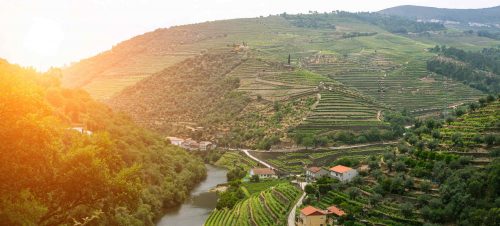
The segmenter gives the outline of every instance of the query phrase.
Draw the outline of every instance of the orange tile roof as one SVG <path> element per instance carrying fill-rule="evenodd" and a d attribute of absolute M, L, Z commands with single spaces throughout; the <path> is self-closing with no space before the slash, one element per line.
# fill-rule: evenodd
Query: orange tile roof
<path fill-rule="evenodd" d="M 330 171 L 332 171 L 340 173 L 344 173 L 348 171 L 352 170 L 352 168 L 341 165 L 336 165 L 338 166 L 335 166 L 331 168 L 330 167 Z"/>
<path fill-rule="evenodd" d="M 252 170 L 254 174 L 259 175 L 267 175 L 272 174 L 272 175 L 276 174 L 274 170 L 269 168 L 253 168 Z"/>
<path fill-rule="evenodd" d="M 301 213 L 307 216 L 314 215 L 324 215 L 325 213 L 321 210 L 318 209 L 314 207 L 309 205 L 309 206 L 306 207 L 301 210 Z"/>
<path fill-rule="evenodd" d="M 338 216 L 342 216 L 346 214 L 345 213 L 344 211 L 340 209 L 335 206 L 331 206 L 327 208 L 328 213 L 332 213 Z"/>
<path fill-rule="evenodd" d="M 316 173 L 320 171 L 322 169 L 319 167 L 310 167 L 308 170 L 311 172 Z"/>

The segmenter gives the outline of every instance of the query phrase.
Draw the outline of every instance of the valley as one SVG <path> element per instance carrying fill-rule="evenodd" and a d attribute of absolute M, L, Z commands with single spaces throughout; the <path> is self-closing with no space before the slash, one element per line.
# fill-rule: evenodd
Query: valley
<path fill-rule="evenodd" d="M 284 13 L 256 17 L 210 21 L 155 29 L 116 44 L 110 49 L 66 66 L 41 72 L 0 59 L 0 191 L 0 225 L 112 225 L 165 226 L 174 225 L 237 226 L 373 226 L 500 225 L 500 50 L 500 8 L 474 9 L 447 9 L 411 6 L 399 6 L 375 12 L 349 12 L 341 10 L 292 14 Z"/>

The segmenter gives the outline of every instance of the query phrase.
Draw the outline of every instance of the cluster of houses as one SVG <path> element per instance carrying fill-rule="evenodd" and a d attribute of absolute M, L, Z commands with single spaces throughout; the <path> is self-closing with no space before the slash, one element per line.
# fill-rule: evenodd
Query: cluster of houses
<path fill-rule="evenodd" d="M 204 141 L 198 142 L 190 138 L 186 139 L 179 138 L 175 137 L 167 137 L 167 138 L 173 146 L 174 145 L 193 151 L 207 151 L 215 148 L 217 146 L 216 145 L 209 141 Z"/>
<path fill-rule="evenodd" d="M 306 178 L 310 181 L 315 180 L 324 176 L 328 176 L 332 178 L 335 178 L 342 182 L 350 182 L 352 179 L 358 175 L 358 171 L 355 169 L 345 166 L 341 165 L 337 165 L 337 166 L 332 167 L 328 170 L 324 169 L 320 167 L 311 167 L 306 170 Z"/>
<path fill-rule="evenodd" d="M 307 206 L 301 210 L 296 222 L 296 226 L 319 226 L 334 225 L 337 218 L 345 215 L 344 211 L 333 205 L 329 207 L 325 210 L 321 210 L 316 208 L 312 206 Z"/>

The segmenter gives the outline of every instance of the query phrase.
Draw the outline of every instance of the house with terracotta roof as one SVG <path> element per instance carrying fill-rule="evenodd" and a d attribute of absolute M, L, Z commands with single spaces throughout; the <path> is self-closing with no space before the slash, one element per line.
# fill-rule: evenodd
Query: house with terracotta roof
<path fill-rule="evenodd" d="M 334 205 L 331 206 L 327 208 L 327 213 L 330 214 L 334 215 L 338 217 L 341 217 L 347 214 L 342 210 L 336 206 Z"/>
<path fill-rule="evenodd" d="M 252 176 L 257 175 L 260 179 L 273 178 L 277 178 L 277 174 L 276 173 L 273 169 L 269 168 L 252 168 L 249 173 L 251 177 Z"/>
<path fill-rule="evenodd" d="M 317 226 L 336 225 L 337 218 L 345 216 L 346 214 L 344 211 L 335 206 L 331 206 L 324 210 L 318 209 L 312 206 L 307 206 L 300 211 L 300 216 L 296 220 L 296 226 Z"/>
<path fill-rule="evenodd" d="M 300 215 L 297 220 L 297 226 L 326 226 L 327 220 L 327 212 L 316 208 L 312 206 L 307 206 L 300 211 Z"/>
<path fill-rule="evenodd" d="M 354 177 L 358 175 L 358 171 L 355 169 L 346 166 L 340 165 L 336 165 L 338 166 L 331 167 L 330 170 L 330 175 L 332 178 L 336 178 L 340 180 L 342 182 L 350 182 Z"/>
<path fill-rule="evenodd" d="M 328 171 L 320 167 L 308 167 L 306 171 L 306 178 L 309 180 L 314 180 L 322 177 L 326 175 L 328 175 Z"/>

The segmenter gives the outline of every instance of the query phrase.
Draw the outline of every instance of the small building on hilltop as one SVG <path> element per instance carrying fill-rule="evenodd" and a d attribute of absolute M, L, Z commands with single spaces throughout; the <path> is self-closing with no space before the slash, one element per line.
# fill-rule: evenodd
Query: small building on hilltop
<path fill-rule="evenodd" d="M 312 206 L 307 206 L 300 211 L 300 214 L 297 220 L 297 226 L 326 226 L 327 220 L 327 213 L 324 211 L 316 208 Z"/>
<path fill-rule="evenodd" d="M 320 167 L 308 167 L 306 171 L 306 178 L 309 180 L 314 180 L 322 177 L 328 175 L 328 171 Z"/>
<path fill-rule="evenodd" d="M 249 173 L 251 177 L 252 176 L 256 175 L 261 179 L 274 178 L 278 178 L 277 174 L 276 173 L 273 169 L 269 168 L 252 168 Z"/>
<path fill-rule="evenodd" d="M 340 180 L 342 182 L 350 182 L 354 177 L 358 175 L 358 174 L 357 170 L 342 165 L 338 165 L 331 168 L 330 169 L 330 175 L 332 178 L 336 178 Z"/>

